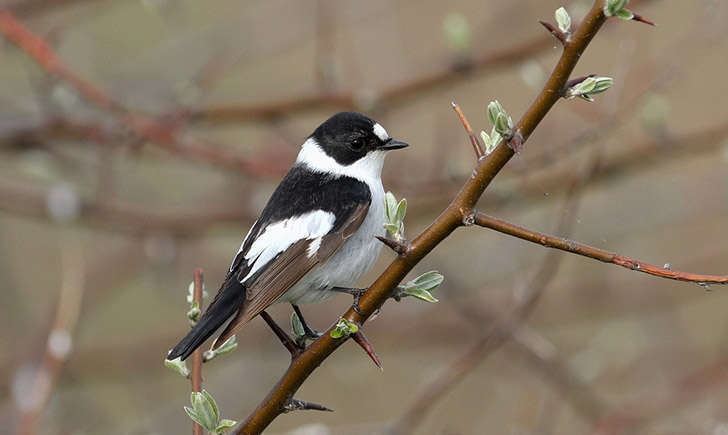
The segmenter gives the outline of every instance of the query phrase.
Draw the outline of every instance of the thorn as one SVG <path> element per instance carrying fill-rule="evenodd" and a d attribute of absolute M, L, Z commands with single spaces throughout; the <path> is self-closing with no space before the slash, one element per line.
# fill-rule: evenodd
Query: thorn
<path fill-rule="evenodd" d="M 632 20 L 644 23 L 652 26 L 656 26 L 657 25 L 653 22 L 635 13 L 633 13 L 633 17 Z"/>
<path fill-rule="evenodd" d="M 376 354 L 373 347 L 364 334 L 360 328 L 355 334 L 351 334 L 351 338 L 365 351 L 379 369 L 383 371 L 383 367 L 381 361 Z"/>
<path fill-rule="evenodd" d="M 557 28 L 547 21 L 539 20 L 539 23 L 547 29 L 554 37 L 560 41 L 563 46 L 566 46 L 568 42 L 568 38 L 561 30 Z"/>
<path fill-rule="evenodd" d="M 376 236 L 376 238 L 395 252 L 399 255 L 403 255 L 407 253 L 408 249 L 408 246 L 400 242 L 384 237 L 380 236 Z"/>
<path fill-rule="evenodd" d="M 292 359 L 296 359 L 302 352 L 302 350 L 296 343 L 272 318 L 266 311 L 262 311 L 260 315 L 272 330 L 277 337 L 290 353 Z"/>
<path fill-rule="evenodd" d="M 293 398 L 292 398 L 287 401 L 283 407 L 283 413 L 286 413 L 301 410 L 309 410 L 324 411 L 333 412 L 333 410 L 323 405 L 311 402 L 309 402 Z"/>

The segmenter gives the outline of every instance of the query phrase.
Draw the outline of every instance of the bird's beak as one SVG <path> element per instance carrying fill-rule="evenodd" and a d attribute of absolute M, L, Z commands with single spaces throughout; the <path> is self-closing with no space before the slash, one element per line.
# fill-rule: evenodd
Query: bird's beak
<path fill-rule="evenodd" d="M 394 140 L 390 138 L 390 139 L 385 142 L 384 144 L 379 147 L 379 150 L 383 150 L 387 151 L 392 150 L 404 148 L 410 145 L 407 144 L 407 143 L 399 141 Z"/>

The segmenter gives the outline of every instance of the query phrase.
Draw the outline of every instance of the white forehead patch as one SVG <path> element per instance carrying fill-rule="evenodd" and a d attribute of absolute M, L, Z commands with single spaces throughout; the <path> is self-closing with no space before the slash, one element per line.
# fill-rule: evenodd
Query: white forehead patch
<path fill-rule="evenodd" d="M 380 140 L 385 141 L 389 140 L 390 138 L 388 134 L 384 128 L 378 123 L 375 123 L 373 127 L 373 132 Z"/>

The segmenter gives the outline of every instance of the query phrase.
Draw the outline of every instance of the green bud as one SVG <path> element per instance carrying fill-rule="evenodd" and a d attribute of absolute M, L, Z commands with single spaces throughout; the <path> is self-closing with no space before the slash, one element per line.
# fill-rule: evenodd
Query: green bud
<path fill-rule="evenodd" d="M 185 362 L 179 357 L 172 360 L 165 359 L 164 364 L 167 368 L 181 375 L 186 378 L 190 376 L 190 371 L 187 367 Z"/>
<path fill-rule="evenodd" d="M 219 418 L 219 410 L 212 396 L 205 390 L 201 392 L 191 392 L 190 401 L 193 407 L 184 407 L 184 409 L 191 419 L 197 423 L 209 432 L 217 433 L 218 422 Z"/>
<path fill-rule="evenodd" d="M 219 423 L 216 429 L 216 433 L 220 434 L 227 430 L 228 430 L 234 427 L 237 423 L 238 422 L 233 420 L 227 419 L 222 419 Z"/>
<path fill-rule="evenodd" d="M 236 341 L 236 337 L 237 336 L 233 335 L 224 342 L 221 346 L 214 350 L 211 349 L 204 352 L 203 355 L 203 361 L 206 362 L 211 360 L 219 356 L 225 355 L 230 353 L 237 349 L 238 345 Z"/>
<path fill-rule="evenodd" d="M 348 319 L 341 318 L 338 322 L 333 330 L 331 331 L 330 336 L 336 339 L 344 337 L 357 332 L 359 328 L 356 324 L 347 320 Z"/>
<path fill-rule="evenodd" d="M 633 19 L 635 14 L 631 11 L 627 9 L 621 9 L 615 13 L 615 16 L 621 19 L 626 20 L 628 21 Z"/>
<path fill-rule="evenodd" d="M 198 301 L 194 301 L 190 309 L 187 313 L 187 317 L 189 320 L 191 325 L 194 326 L 197 322 L 201 313 L 201 311 L 197 302 Z"/>
<path fill-rule="evenodd" d="M 613 79 L 609 77 L 589 77 L 581 82 L 573 86 L 567 90 L 564 97 L 567 99 L 578 97 L 591 102 L 595 100 L 591 96 L 605 91 L 613 85 Z"/>
<path fill-rule="evenodd" d="M 489 103 L 487 108 L 488 118 L 491 124 L 495 125 L 498 114 L 505 111 L 502 106 L 497 99 Z"/>
<path fill-rule="evenodd" d="M 604 8 L 604 12 L 606 16 L 614 16 L 619 11 L 625 8 L 629 2 L 629 0 L 607 0 L 606 4 Z"/>
<path fill-rule="evenodd" d="M 485 154 L 486 156 L 492 153 L 500 142 L 502 137 L 496 130 L 495 132 L 495 126 L 492 130 L 490 136 L 483 130 L 480 134 L 485 146 Z"/>
<path fill-rule="evenodd" d="M 555 12 L 555 19 L 557 23 L 559 28 L 562 32 L 567 34 L 570 33 L 571 27 L 571 20 L 570 16 L 564 7 L 559 7 Z"/>
<path fill-rule="evenodd" d="M 387 192 L 384 199 L 385 205 L 385 219 L 384 228 L 398 241 L 404 240 L 404 218 L 406 214 L 407 202 L 404 198 L 398 202 L 395 197 L 391 192 Z"/>
<path fill-rule="evenodd" d="M 305 335 L 305 331 L 302 323 L 300 319 L 294 311 L 291 316 L 291 327 L 294 337 L 294 338 L 298 338 Z"/>

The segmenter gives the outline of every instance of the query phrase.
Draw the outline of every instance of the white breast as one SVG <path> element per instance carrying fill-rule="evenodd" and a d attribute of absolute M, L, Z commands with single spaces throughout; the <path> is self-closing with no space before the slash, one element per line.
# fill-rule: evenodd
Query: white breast
<path fill-rule="evenodd" d="M 278 302 L 289 302 L 297 304 L 317 302 L 329 298 L 333 293 L 329 289 L 333 287 L 353 287 L 359 279 L 373 267 L 376 262 L 381 249 L 381 243 L 374 236 L 384 236 L 384 193 L 381 181 L 377 180 L 373 183 L 368 182 L 372 197 L 367 216 L 360 227 L 325 263 L 317 265 L 300 281 L 289 290 Z"/>

